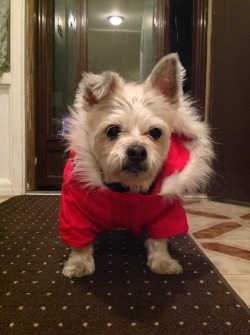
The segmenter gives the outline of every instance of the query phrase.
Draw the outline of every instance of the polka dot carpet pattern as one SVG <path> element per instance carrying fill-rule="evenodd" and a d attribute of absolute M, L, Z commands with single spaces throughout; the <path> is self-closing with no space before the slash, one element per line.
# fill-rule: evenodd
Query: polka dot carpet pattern
<path fill-rule="evenodd" d="M 104 334 L 117 335 L 187 334 L 194 335 L 224 335 L 228 334 L 243 335 L 250 334 L 249 314 L 247 308 L 227 285 L 207 259 L 187 235 L 170 239 L 170 253 L 180 261 L 184 269 L 183 275 L 159 276 L 151 273 L 146 264 L 146 254 L 142 240 L 137 240 L 129 233 L 124 231 L 106 232 L 98 236 L 95 250 L 96 272 L 91 276 L 74 279 L 65 278 L 60 272 L 70 250 L 60 240 L 57 225 L 57 214 L 59 206 L 59 196 L 31 196 L 14 197 L 0 205 L 1 222 L 0 227 L 0 281 L 1 285 L 0 296 L 0 334 L 35 335 L 70 335 L 100 335 Z"/>

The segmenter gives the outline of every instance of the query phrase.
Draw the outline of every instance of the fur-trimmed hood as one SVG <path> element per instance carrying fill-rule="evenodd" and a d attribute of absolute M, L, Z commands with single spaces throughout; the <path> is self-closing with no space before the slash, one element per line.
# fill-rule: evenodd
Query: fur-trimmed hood
<path fill-rule="evenodd" d="M 157 104 L 156 113 L 164 114 L 165 121 L 168 126 L 168 131 L 170 136 L 178 136 L 179 138 L 188 139 L 182 143 L 189 152 L 189 160 L 185 167 L 181 172 L 177 172 L 165 178 L 159 191 L 162 196 L 169 197 L 181 197 L 187 193 L 194 193 L 199 190 L 203 190 L 212 172 L 211 164 L 214 154 L 210 136 L 209 128 L 206 123 L 202 121 L 189 98 L 184 96 L 182 89 L 182 83 L 185 72 L 180 63 L 177 54 L 170 54 L 162 59 L 155 67 L 149 77 L 144 84 L 127 83 L 116 73 L 108 71 L 104 72 L 100 75 L 84 74 L 78 88 L 74 105 L 71 111 L 67 126 L 69 131 L 65 136 L 68 142 L 68 150 L 75 152 L 74 163 L 74 167 L 72 172 L 79 180 L 89 187 L 106 187 L 103 179 L 102 170 L 99 163 L 94 154 L 90 138 L 91 136 L 90 131 L 86 125 L 92 112 L 98 107 L 99 103 L 102 105 L 106 98 L 111 102 L 118 97 L 121 104 L 121 110 L 134 105 L 134 99 L 141 100 L 147 95 L 146 104 L 151 105 L 155 104 L 156 97 L 161 102 Z M 96 115 L 97 119 L 102 113 Z M 161 158 L 165 160 L 166 156 Z"/>
<path fill-rule="evenodd" d="M 172 136 L 182 138 L 183 146 L 189 151 L 189 159 L 184 169 L 180 172 L 176 172 L 164 178 L 159 194 L 166 197 L 174 197 L 176 196 L 181 198 L 186 194 L 194 193 L 205 188 L 210 176 L 212 172 L 212 168 L 211 163 L 214 156 L 213 147 L 211 141 L 209 128 L 205 122 L 200 121 L 200 118 L 194 113 L 193 108 L 188 100 L 184 99 L 175 116 L 172 132 Z M 72 173 L 81 181 L 89 187 L 101 187 L 106 188 L 102 180 L 100 169 L 93 157 L 89 152 L 88 145 L 88 140 L 84 130 L 82 130 L 81 137 L 81 142 L 78 143 L 75 139 L 70 142 L 69 149 L 75 153 L 74 160 L 74 166 Z"/>

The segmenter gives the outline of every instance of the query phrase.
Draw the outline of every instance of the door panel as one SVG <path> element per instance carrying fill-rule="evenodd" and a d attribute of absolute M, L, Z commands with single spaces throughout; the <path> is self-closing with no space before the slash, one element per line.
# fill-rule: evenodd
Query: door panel
<path fill-rule="evenodd" d="M 216 153 L 215 168 L 215 173 L 211 182 L 210 193 L 212 197 L 242 202 L 246 202 L 250 203 L 250 152 L 249 148 L 250 138 L 250 70 L 249 66 L 250 54 L 250 44 L 246 42 L 250 40 L 250 22 L 249 18 L 250 8 L 250 2 L 242 0 L 232 0 L 228 2 L 226 7 L 220 0 L 214 0 L 213 4 L 211 56 L 211 71 L 210 114 L 209 119 L 213 129 L 213 135 L 215 142 Z"/>
<path fill-rule="evenodd" d="M 62 182 L 62 174 L 64 165 L 67 158 L 67 154 L 65 154 L 65 145 L 62 136 L 64 130 L 64 117 L 66 117 L 68 112 L 68 106 L 72 104 L 74 100 L 75 90 L 81 74 L 84 68 L 85 59 L 81 54 L 80 50 L 84 49 L 86 43 L 85 28 L 86 2 L 81 0 L 41 0 L 37 2 L 37 52 L 36 57 L 37 61 L 36 82 L 36 155 L 37 159 L 36 170 L 36 189 L 60 189 Z"/>

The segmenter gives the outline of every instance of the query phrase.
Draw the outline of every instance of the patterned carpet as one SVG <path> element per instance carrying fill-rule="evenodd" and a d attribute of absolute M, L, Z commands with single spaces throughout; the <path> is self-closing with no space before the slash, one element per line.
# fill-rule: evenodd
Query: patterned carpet
<path fill-rule="evenodd" d="M 0 334 L 35 335 L 70 335 L 100 335 L 104 334 L 117 335 L 189 334 L 194 335 L 250 335 L 250 319 L 249 310 L 225 282 L 210 262 L 188 236 L 175 237 L 170 240 L 170 253 L 183 264 L 184 274 L 169 276 L 158 276 L 150 272 L 146 264 L 146 255 L 143 245 L 143 240 L 137 240 L 129 233 L 124 231 L 106 232 L 98 236 L 95 255 L 96 271 L 92 276 L 72 280 L 62 276 L 61 270 L 70 250 L 59 239 L 57 227 L 57 215 L 59 203 L 59 196 L 18 196 L 0 204 L 0 281 L 1 285 L 0 300 Z"/>

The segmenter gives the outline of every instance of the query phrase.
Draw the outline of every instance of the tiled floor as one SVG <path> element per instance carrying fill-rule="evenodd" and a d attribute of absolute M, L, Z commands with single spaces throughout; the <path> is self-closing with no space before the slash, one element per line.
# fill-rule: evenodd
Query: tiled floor
<path fill-rule="evenodd" d="M 250 207 L 239 206 L 206 200 L 197 201 L 193 200 L 186 201 L 185 208 L 187 214 L 189 225 L 189 231 L 190 235 L 216 267 L 226 280 L 246 304 L 250 307 Z"/>
<path fill-rule="evenodd" d="M 239 206 L 216 202 L 205 199 L 196 200 L 194 199 L 189 199 L 185 201 L 185 208 L 187 215 L 190 229 L 189 232 L 191 236 L 228 282 L 246 304 L 250 307 L 250 207 Z M 7 200 L 9 197 L 0 196 L 0 202 Z"/>

